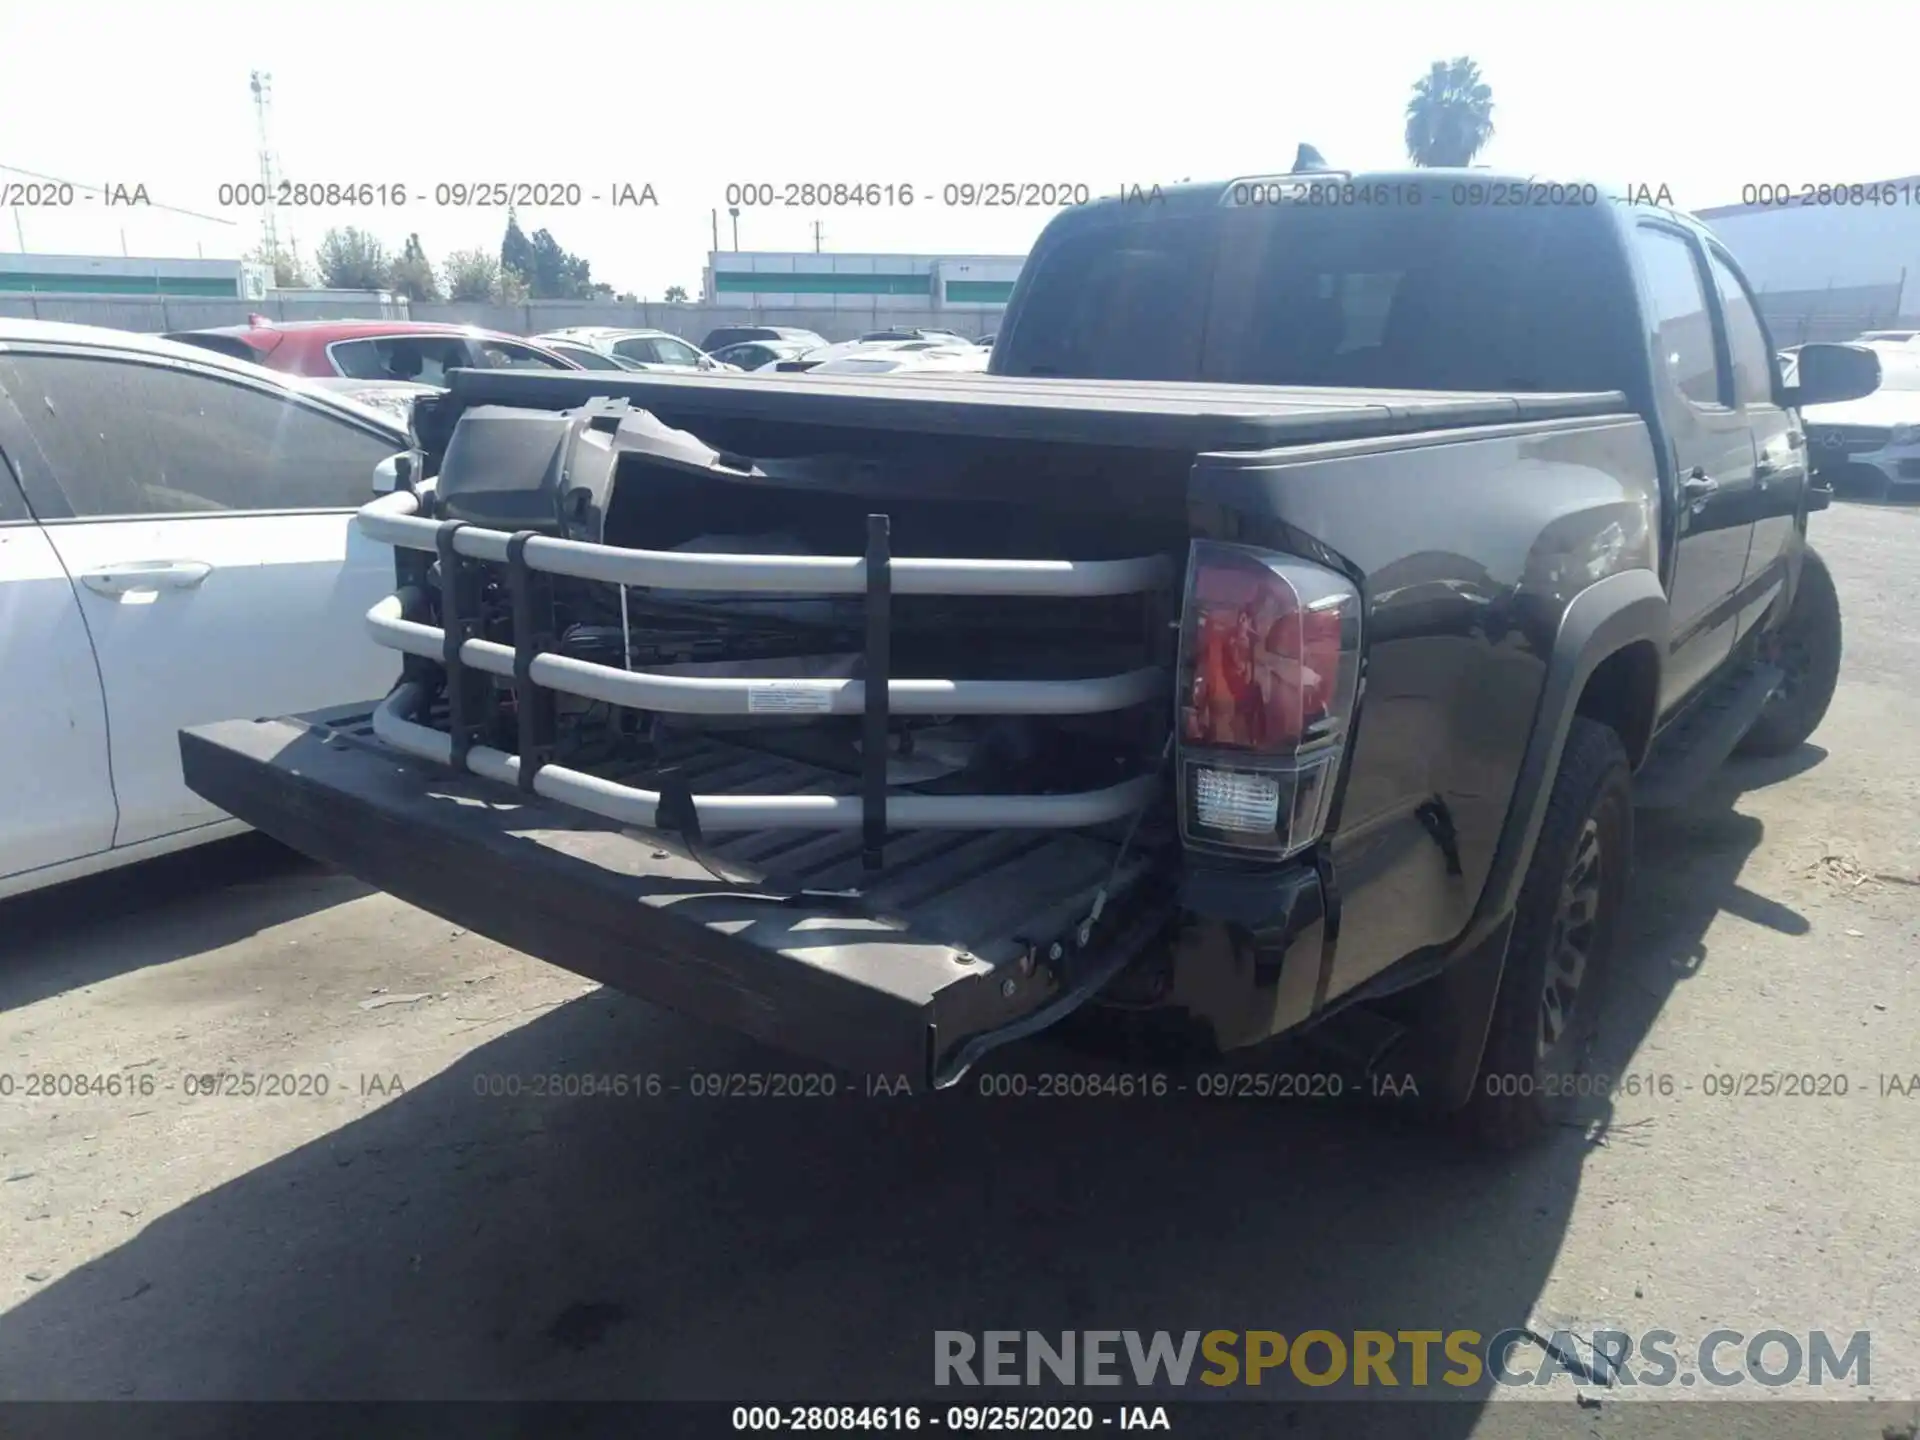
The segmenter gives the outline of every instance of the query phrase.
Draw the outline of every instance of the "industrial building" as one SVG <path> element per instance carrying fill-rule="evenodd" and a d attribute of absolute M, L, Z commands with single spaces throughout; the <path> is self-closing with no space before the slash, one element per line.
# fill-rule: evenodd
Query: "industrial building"
<path fill-rule="evenodd" d="M 726 251 L 710 253 L 703 277 L 703 300 L 710 305 L 738 306 L 756 310 L 956 311 L 975 314 L 1004 308 L 1026 257 L 1022 256 L 871 254 Z"/>
<path fill-rule="evenodd" d="M 57 295 L 158 295 L 213 299 L 260 300 L 267 297 L 271 276 L 265 266 L 241 260 L 0 253 L 0 292 Z"/>
<path fill-rule="evenodd" d="M 1754 287 L 1777 343 L 1850 339 L 1861 331 L 1920 321 L 1920 175 L 1809 191 L 1798 185 L 1749 185 L 1743 202 L 1694 211 L 1726 243 Z"/>

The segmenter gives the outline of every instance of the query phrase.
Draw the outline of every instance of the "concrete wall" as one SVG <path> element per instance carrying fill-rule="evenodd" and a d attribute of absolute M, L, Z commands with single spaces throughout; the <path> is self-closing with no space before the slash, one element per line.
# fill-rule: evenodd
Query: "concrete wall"
<path fill-rule="evenodd" d="M 410 308 L 414 318 L 470 323 L 527 335 L 573 326 L 605 325 L 663 329 L 699 344 L 709 331 L 721 325 L 789 326 L 813 330 L 831 341 L 854 339 L 865 332 L 892 326 L 936 326 L 976 337 L 993 331 L 1001 310 L 949 312 L 930 308 L 842 304 L 832 309 L 799 309 L 729 305 L 549 301 L 510 306 L 435 304 L 414 304 Z"/>
<path fill-rule="evenodd" d="M 665 329 L 698 344 L 713 327 L 737 324 L 792 326 L 813 330 L 831 340 L 853 339 L 863 332 L 893 326 L 938 326 L 976 337 L 994 330 L 1000 309 L 950 311 L 844 304 L 832 310 L 753 309 L 739 306 L 644 304 L 586 301 L 546 301 L 514 305 L 423 303 L 400 306 L 400 317 L 484 326 L 516 334 L 531 334 L 583 324 Z M 0 315 L 97 325 L 153 333 L 173 330 L 243 324 L 254 313 L 284 320 L 382 317 L 379 303 L 291 297 L 283 293 L 259 302 L 147 296 L 24 295 L 0 293 Z"/>
<path fill-rule="evenodd" d="M 277 296 L 256 300 L 131 295 L 121 296 L 0 293 L 0 316 L 31 318 L 155 333 L 186 329 L 246 324 L 250 315 L 261 314 L 279 320 L 364 318 L 406 318 L 406 302 L 383 304 L 376 300 L 349 300 L 323 297 L 281 298 Z"/>

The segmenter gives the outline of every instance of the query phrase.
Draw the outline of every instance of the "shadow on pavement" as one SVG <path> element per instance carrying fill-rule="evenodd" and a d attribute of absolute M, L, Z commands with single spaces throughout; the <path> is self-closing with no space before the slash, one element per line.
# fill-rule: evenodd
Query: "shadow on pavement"
<path fill-rule="evenodd" d="M 371 893 L 366 887 L 256 833 L 248 833 L 0 902 L 0 933 L 5 935 L 4 960 L 0 960 L 0 1011 L 13 1009 L 125 973 L 221 947 L 271 926 Z"/>
<path fill-rule="evenodd" d="M 402 1075 L 406 1093 L 320 1140 L 218 1187 L 0 1317 L 0 1398 L 676 1398 L 740 1402 L 923 1397 L 933 1392 L 934 1331 L 1009 1329 L 1478 1329 L 1526 1325 L 1561 1244 L 1587 1157 L 1608 1132 L 1570 1129 L 1540 1150 L 1507 1159 L 1471 1157 L 1429 1121 L 1341 1102 L 987 1099 L 972 1085 L 937 1097 L 871 1098 L 849 1077 L 832 1099 L 696 1099 L 684 1090 L 693 1072 L 797 1071 L 802 1065 L 606 991 L 543 1016 L 430 1077 Z M 1762 833 L 1758 822 L 1714 810 L 1642 832 L 1635 918 L 1603 1027 L 1601 1069 L 1622 1069 L 1673 988 L 1712 962 L 1703 936 L 1717 909 L 1738 902 L 1793 930 L 1793 912 L 1740 890 L 1737 876 Z M 1370 1414 L 1368 1435 L 1466 1436 L 1482 1418 L 1484 1395 Z M 680 1095 L 558 1098 L 528 1093 L 544 1075 L 661 1075 Z M 1308 1433 L 1339 1405 L 1250 1409 L 1240 1433 Z M 1038 1046 L 1004 1057 L 1001 1069 L 1046 1070 L 1055 1050 Z M 1032 1399 L 1031 1392 L 969 1391 L 964 1401 Z"/>

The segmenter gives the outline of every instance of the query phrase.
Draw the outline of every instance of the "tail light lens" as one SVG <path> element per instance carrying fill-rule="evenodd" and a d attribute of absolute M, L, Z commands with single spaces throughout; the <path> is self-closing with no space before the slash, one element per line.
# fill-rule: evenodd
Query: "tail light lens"
<path fill-rule="evenodd" d="M 1179 732 L 1180 810 L 1183 836 L 1194 848 L 1283 859 L 1313 844 L 1324 828 L 1358 687 L 1361 600 L 1358 591 L 1342 574 L 1294 557 L 1237 545 L 1198 540 L 1192 545 L 1181 647 Z"/>

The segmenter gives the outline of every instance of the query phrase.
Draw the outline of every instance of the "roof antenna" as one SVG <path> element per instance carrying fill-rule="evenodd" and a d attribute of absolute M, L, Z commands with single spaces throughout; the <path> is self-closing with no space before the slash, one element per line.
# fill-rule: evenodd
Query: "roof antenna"
<path fill-rule="evenodd" d="M 1302 143 L 1298 147 L 1291 173 L 1296 174 L 1324 171 L 1328 169 L 1327 164 L 1320 152 L 1310 144 Z"/>

